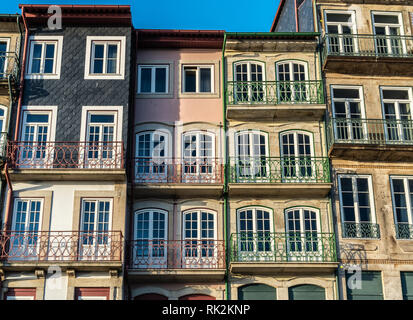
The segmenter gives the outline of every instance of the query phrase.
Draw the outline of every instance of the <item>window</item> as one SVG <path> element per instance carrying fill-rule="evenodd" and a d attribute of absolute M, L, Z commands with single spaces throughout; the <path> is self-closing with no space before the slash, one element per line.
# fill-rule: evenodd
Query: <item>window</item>
<path fill-rule="evenodd" d="M 8 73 L 8 65 L 7 67 L 8 59 L 9 43 L 9 39 L 0 39 L 0 78 L 4 78 L 7 77 Z"/>
<path fill-rule="evenodd" d="M 320 230 L 319 214 L 317 210 L 310 208 L 295 208 L 287 210 L 285 214 L 287 238 L 288 258 L 292 260 L 307 261 L 314 261 L 321 257 L 319 256 L 320 244 L 319 234 Z"/>
<path fill-rule="evenodd" d="M 307 102 L 307 85 L 305 81 L 307 79 L 307 75 L 306 64 L 298 62 L 288 61 L 290 62 L 283 62 L 277 63 L 277 80 L 279 81 L 277 90 L 278 92 L 278 100 L 282 103 Z"/>
<path fill-rule="evenodd" d="M 401 271 L 400 273 L 401 279 L 402 288 L 403 300 L 413 300 L 413 272 L 405 272 Z"/>
<path fill-rule="evenodd" d="M 363 95 L 361 87 L 349 87 L 333 86 L 331 89 L 334 123 L 334 131 L 335 139 L 340 141 L 340 143 L 347 143 L 367 139 L 367 129 L 365 121 L 364 108 L 362 96 Z"/>
<path fill-rule="evenodd" d="M 7 132 L 6 124 L 7 114 L 7 107 L 2 105 L 0 105 L 0 133 Z"/>
<path fill-rule="evenodd" d="M 29 43 L 29 51 L 28 66 L 26 76 L 29 79 L 59 79 L 60 75 L 62 51 L 63 40 L 63 36 L 31 36 Z"/>
<path fill-rule="evenodd" d="M 235 135 L 236 143 L 236 157 L 237 179 L 242 181 L 243 180 L 252 181 L 252 180 L 265 178 L 267 174 L 267 167 L 268 147 L 267 135 L 258 131 L 250 131 L 246 132 L 241 132 Z"/>
<path fill-rule="evenodd" d="M 169 92 L 169 65 L 138 65 L 138 93 L 145 94 L 143 93 L 154 94 L 158 94 L 162 93 L 164 94 Z"/>
<path fill-rule="evenodd" d="M 264 94 L 265 90 L 264 85 L 264 63 L 258 62 L 237 62 L 234 66 L 234 77 L 235 81 L 234 96 L 236 103 L 263 103 L 265 99 L 265 95 Z"/>
<path fill-rule="evenodd" d="M 396 237 L 399 239 L 413 239 L 413 202 L 412 204 L 413 196 L 413 178 L 403 177 L 391 177 L 391 185 L 392 197 L 396 231 Z"/>
<path fill-rule="evenodd" d="M 183 259 L 183 267 L 190 268 L 204 268 L 208 267 L 210 268 L 217 267 L 218 260 L 216 259 L 218 248 L 216 241 L 216 214 L 207 210 L 202 209 L 198 210 L 188 210 L 183 213 L 183 244 L 184 248 Z"/>
<path fill-rule="evenodd" d="M 76 287 L 75 290 L 75 300 L 111 300 L 109 299 L 110 293 L 110 288 L 99 288 L 95 287 L 91 288 L 80 288 Z"/>
<path fill-rule="evenodd" d="M 217 172 L 214 171 L 217 170 L 215 163 L 215 138 L 214 134 L 203 132 L 189 132 L 183 134 L 183 172 L 185 181 L 194 183 L 201 182 L 215 181 Z"/>
<path fill-rule="evenodd" d="M 385 134 L 387 143 L 402 141 L 413 141 L 412 109 L 411 110 L 412 100 L 412 88 L 399 88 L 381 88 L 382 106 L 385 119 Z"/>
<path fill-rule="evenodd" d="M 372 13 L 373 19 L 373 28 L 375 36 L 375 43 L 376 51 L 377 55 L 390 56 L 398 56 L 406 53 L 405 41 L 402 39 L 401 35 L 403 35 L 402 21 L 402 17 L 401 13 L 374 12 Z"/>
<path fill-rule="evenodd" d="M 285 181 L 291 180 L 296 181 L 302 179 L 306 180 L 311 179 L 314 175 L 313 150 L 312 135 L 307 133 L 290 131 L 281 134 L 281 153 L 282 159 L 283 177 Z"/>
<path fill-rule="evenodd" d="M 167 268 L 168 220 L 168 215 L 166 211 L 158 209 L 143 209 L 135 212 L 134 227 L 134 241 L 132 245 L 132 252 L 133 266 L 136 268 Z"/>
<path fill-rule="evenodd" d="M 182 93 L 213 93 L 214 91 L 213 84 L 214 86 L 213 75 L 214 70 L 213 66 L 187 66 L 183 66 Z"/>
<path fill-rule="evenodd" d="M 5 300 L 35 300 L 36 294 L 36 288 L 8 288 L 6 293 L 4 294 L 5 298 Z"/>
<path fill-rule="evenodd" d="M 347 296 L 347 300 L 383 300 L 382 283 L 381 272 L 373 271 L 355 271 L 359 272 L 359 276 L 361 279 L 357 277 L 357 275 L 353 273 L 346 272 Z"/>
<path fill-rule="evenodd" d="M 354 39 L 353 34 L 357 34 L 355 20 L 355 16 L 354 12 L 344 11 L 337 11 L 329 10 L 325 11 L 326 31 L 328 39 L 327 47 L 329 54 L 348 54 L 352 53 L 357 52 L 357 43 Z"/>
<path fill-rule="evenodd" d="M 289 300 L 325 300 L 325 289 L 319 286 L 307 284 L 302 284 L 304 285 L 299 285 L 291 287 L 288 288 L 288 292 Z"/>
<path fill-rule="evenodd" d="M 380 238 L 380 232 L 379 227 L 376 223 L 374 204 L 372 190 L 372 185 L 371 176 L 339 175 L 338 182 L 343 230 L 343 238 Z"/>
<path fill-rule="evenodd" d="M 168 171 L 168 154 L 168 140 L 169 134 L 159 130 L 157 131 L 149 131 L 138 133 L 136 135 L 136 147 L 135 170 L 135 178 L 137 182 L 166 182 Z"/>
<path fill-rule="evenodd" d="M 258 207 L 250 207 L 237 210 L 238 236 L 238 255 L 241 261 L 248 261 L 273 259 L 271 234 L 273 229 L 272 220 L 272 211 L 266 208 Z"/>
<path fill-rule="evenodd" d="M 123 36 L 104 36 L 98 37 L 92 36 L 88 36 L 86 42 L 85 79 L 124 79 L 125 65 L 125 46 L 126 38 Z"/>
<path fill-rule="evenodd" d="M 246 285 L 239 287 L 238 288 L 238 300 L 277 300 L 276 289 L 276 288 L 263 284 L 248 284 L 250 285 Z"/>

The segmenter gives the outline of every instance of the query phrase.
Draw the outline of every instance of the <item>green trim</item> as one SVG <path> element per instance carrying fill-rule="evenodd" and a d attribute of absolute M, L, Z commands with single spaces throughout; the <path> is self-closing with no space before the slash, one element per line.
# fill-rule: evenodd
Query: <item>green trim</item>
<path fill-rule="evenodd" d="M 268 131 L 257 129 L 240 129 L 242 130 L 235 131 L 234 136 L 234 144 L 233 142 L 234 148 L 234 158 L 236 158 L 240 155 L 237 154 L 237 149 L 238 145 L 236 140 L 237 136 L 241 133 L 253 133 L 258 132 L 262 133 L 266 135 L 267 141 L 266 147 L 268 152 L 268 156 L 265 157 L 270 157 L 270 132 Z M 231 167 L 230 160 L 231 157 L 228 156 L 227 159 L 227 165 L 229 169 Z M 228 177 L 229 178 L 230 174 Z"/>
<path fill-rule="evenodd" d="M 292 62 L 296 61 L 301 62 L 306 65 L 306 79 L 303 81 L 307 81 L 307 78 L 309 81 L 310 77 L 309 63 L 307 60 L 299 59 L 282 59 L 274 62 L 275 66 L 275 73 L 277 81 L 281 81 L 278 78 L 278 70 L 277 66 L 279 63 L 286 62 Z"/>
<path fill-rule="evenodd" d="M 313 206 L 306 205 L 304 206 L 292 206 L 284 209 L 283 214 L 284 212 L 284 220 L 285 228 L 285 232 L 287 232 L 287 221 L 286 216 L 287 210 L 291 210 L 294 208 L 304 208 L 302 209 L 309 208 L 315 209 L 318 211 L 317 213 L 319 221 L 320 227 L 320 233 L 323 233 L 321 214 L 321 209 Z"/>
<path fill-rule="evenodd" d="M 241 60 L 233 61 L 232 64 L 232 81 L 236 81 L 235 78 L 235 68 L 236 64 L 242 64 L 242 62 L 259 62 L 263 64 L 263 78 L 265 78 L 261 81 L 266 81 L 267 76 L 266 67 L 266 61 L 259 60 L 255 59 L 243 59 Z M 247 81 L 248 83 L 248 80 Z"/>
<path fill-rule="evenodd" d="M 275 215 L 275 210 L 272 208 L 267 206 L 259 205 L 249 205 L 241 207 L 235 209 L 236 225 L 236 227 L 237 233 L 241 232 L 238 229 L 239 222 L 238 215 L 238 211 L 241 209 L 252 207 L 253 208 L 265 208 L 271 211 L 272 217 L 272 218 L 271 222 L 273 226 L 272 227 L 274 233 L 276 232 L 275 228 L 275 224 L 274 222 L 275 218 L 274 213 Z"/>
<path fill-rule="evenodd" d="M 315 146 L 314 139 L 315 135 L 313 131 L 311 131 L 303 129 L 287 129 L 279 132 L 278 140 L 279 138 L 280 158 L 282 154 L 281 149 L 282 151 L 282 138 L 281 140 L 282 135 L 289 131 L 300 132 L 300 131 L 309 133 L 312 137 L 312 144 L 313 156 L 311 157 L 316 157 Z"/>

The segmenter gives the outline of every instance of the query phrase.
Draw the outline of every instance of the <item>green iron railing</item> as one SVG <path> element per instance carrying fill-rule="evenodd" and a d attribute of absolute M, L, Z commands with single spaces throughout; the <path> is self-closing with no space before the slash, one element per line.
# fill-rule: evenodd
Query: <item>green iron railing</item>
<path fill-rule="evenodd" d="M 330 175 L 330 165 L 328 157 L 308 157 L 304 156 L 292 157 L 248 157 L 245 156 L 241 157 L 229 158 L 228 173 L 228 178 L 230 183 L 327 183 L 331 182 Z"/>
<path fill-rule="evenodd" d="M 323 61 L 329 56 L 378 57 L 413 57 L 413 36 L 389 35 L 354 34 L 326 34 L 323 39 Z"/>
<path fill-rule="evenodd" d="M 413 239 L 413 224 L 403 223 L 398 222 L 400 223 L 395 224 L 396 232 L 396 238 L 399 239 Z"/>
<path fill-rule="evenodd" d="M 0 52 L 0 80 L 6 79 L 10 76 L 13 81 L 17 81 L 19 80 L 20 72 L 20 65 L 18 55 L 14 52 Z"/>
<path fill-rule="evenodd" d="M 379 119 L 369 119 L 347 118 L 331 118 L 327 120 L 327 144 L 329 149 L 332 144 L 368 144 L 391 145 L 413 145 L 413 120 Z"/>
<path fill-rule="evenodd" d="M 234 262 L 337 262 L 335 235 L 333 233 L 301 232 L 274 233 L 268 232 L 242 232 L 232 234 L 230 240 L 230 261 Z"/>
<path fill-rule="evenodd" d="M 6 157 L 7 151 L 7 136 L 8 136 L 7 132 L 1 132 L 0 135 L 0 159 L 4 159 Z"/>
<path fill-rule="evenodd" d="M 344 222 L 343 225 L 343 238 L 366 238 L 379 239 L 380 237 L 380 229 L 379 225 L 375 223 L 365 222 L 358 222 L 360 223 L 352 222 Z"/>
<path fill-rule="evenodd" d="M 246 105 L 265 104 L 273 105 L 282 104 L 325 104 L 324 100 L 323 85 L 322 81 L 316 80 L 311 81 L 227 81 L 226 99 L 228 105 Z"/>

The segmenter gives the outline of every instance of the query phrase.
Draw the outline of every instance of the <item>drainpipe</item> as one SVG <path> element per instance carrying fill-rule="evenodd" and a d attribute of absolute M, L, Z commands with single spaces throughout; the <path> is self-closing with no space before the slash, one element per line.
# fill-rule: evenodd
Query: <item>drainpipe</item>
<path fill-rule="evenodd" d="M 230 300 L 230 295 L 229 272 L 229 256 L 228 233 L 228 222 L 227 224 L 228 216 L 228 163 L 229 165 L 227 149 L 228 151 L 227 140 L 227 132 L 226 109 L 226 87 L 225 68 L 226 64 L 225 61 L 226 33 L 224 33 L 224 36 L 222 52 L 222 82 L 223 88 L 222 92 L 223 110 L 223 121 L 224 137 L 223 141 L 224 145 L 224 194 L 223 192 L 224 200 L 223 206 L 224 216 L 223 222 L 224 228 L 224 244 L 225 252 L 226 272 L 225 276 L 226 292 L 226 300 Z"/>
<path fill-rule="evenodd" d="M 15 142 L 18 139 L 20 120 L 21 107 L 23 95 L 24 81 L 25 64 L 26 60 L 26 54 L 28 42 L 28 35 L 29 31 L 27 25 L 24 13 L 24 6 L 22 6 L 22 16 L 25 29 L 25 36 L 23 52 L 23 57 L 21 65 L 19 92 L 19 95 L 17 109 L 15 131 L 14 138 Z M 6 162 L 5 169 L 5 173 L 8 186 L 8 190 L 6 204 L 6 208 L 4 226 L 4 231 L 7 231 L 10 218 L 11 207 L 12 203 L 12 192 L 13 192 L 11 183 L 8 171 L 8 162 Z"/>

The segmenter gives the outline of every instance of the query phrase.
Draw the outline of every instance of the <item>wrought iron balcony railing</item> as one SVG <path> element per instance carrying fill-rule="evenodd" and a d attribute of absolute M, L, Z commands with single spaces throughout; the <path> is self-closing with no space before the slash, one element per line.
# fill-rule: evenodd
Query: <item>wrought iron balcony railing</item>
<path fill-rule="evenodd" d="M 146 184 L 155 183 L 210 184 L 223 184 L 224 167 L 220 158 L 190 158 L 186 159 L 166 158 L 161 157 L 157 158 L 151 157 L 138 157 L 134 158 L 135 168 L 135 183 L 142 183 Z"/>
<path fill-rule="evenodd" d="M 368 119 L 346 118 L 331 118 L 327 120 L 327 143 L 329 148 L 333 144 L 366 144 L 389 145 L 413 145 L 413 120 L 379 119 Z"/>
<path fill-rule="evenodd" d="M 399 57 L 413 58 L 413 36 L 389 35 L 354 34 L 325 34 L 323 41 L 323 58 L 325 59 L 329 56 L 342 56 L 365 57 Z"/>
<path fill-rule="evenodd" d="M 15 52 L 0 52 L 0 81 L 6 79 L 10 77 L 12 81 L 17 81 L 19 80 L 20 72 L 20 66 L 18 56 Z"/>
<path fill-rule="evenodd" d="M 124 157 L 123 142 L 50 142 L 12 141 L 8 143 L 7 156 L 11 168 L 22 169 L 124 169 Z"/>
<path fill-rule="evenodd" d="M 328 157 L 309 157 L 303 156 L 301 157 L 244 157 L 230 158 L 229 165 L 229 170 L 228 174 L 230 183 L 327 183 L 331 182 L 330 177 L 330 166 Z"/>
<path fill-rule="evenodd" d="M 323 85 L 322 81 L 316 80 L 309 80 L 305 81 L 228 81 L 227 84 L 226 97 L 228 105 L 241 105 L 248 104 L 252 105 L 259 104 L 275 105 L 282 104 L 325 104 L 324 100 Z"/>
<path fill-rule="evenodd" d="M 380 237 L 380 229 L 379 225 L 375 223 L 365 222 L 343 222 L 343 238 L 364 238 L 379 239 Z"/>
<path fill-rule="evenodd" d="M 51 231 L 47 232 L 39 231 L 9 231 L 0 233 L 0 258 L 2 261 L 15 262 L 22 262 L 26 261 L 43 262 L 54 261 L 71 262 L 110 261 L 115 262 L 122 261 L 123 243 L 123 237 L 121 231 Z"/>
<path fill-rule="evenodd" d="M 0 159 L 2 159 L 6 158 L 7 153 L 6 151 L 7 147 L 7 143 L 8 133 L 6 132 L 1 132 L 0 135 Z"/>
<path fill-rule="evenodd" d="M 412 240 L 413 238 L 413 224 L 404 223 L 400 223 L 400 222 L 396 224 L 395 223 L 396 233 L 396 238 L 399 239 L 408 239 Z"/>
<path fill-rule="evenodd" d="M 337 262 L 335 235 L 332 233 L 302 232 L 273 233 L 271 232 L 244 232 L 240 233 L 232 233 L 230 241 L 230 262 Z"/>
<path fill-rule="evenodd" d="M 141 240 L 129 241 L 127 245 L 128 251 L 129 268 L 134 269 L 225 269 L 225 246 L 224 241 L 218 240 L 200 240 L 196 239 L 192 240 L 188 239 L 186 240 Z"/>

